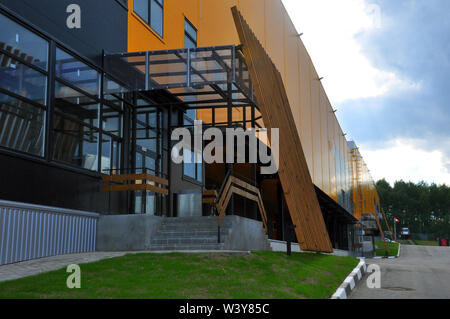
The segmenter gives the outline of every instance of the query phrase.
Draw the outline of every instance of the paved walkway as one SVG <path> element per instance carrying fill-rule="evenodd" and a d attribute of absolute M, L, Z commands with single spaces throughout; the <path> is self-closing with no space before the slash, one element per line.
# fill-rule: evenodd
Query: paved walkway
<path fill-rule="evenodd" d="M 414 246 L 408 245 L 402 245 L 399 259 L 366 259 L 367 264 L 376 264 L 380 266 L 381 274 L 381 289 L 368 289 L 366 282 L 367 276 L 357 284 L 358 285 L 349 298 L 353 299 L 450 299 L 450 247 L 444 247 Z"/>
<path fill-rule="evenodd" d="M 208 250 L 195 250 L 191 251 L 144 251 L 122 252 L 98 252 L 62 255 L 43 258 L 5 265 L 0 266 L 0 282 L 31 276 L 46 272 L 57 270 L 65 267 L 71 264 L 79 264 L 95 262 L 105 259 L 123 256 L 127 254 L 148 253 L 163 254 L 176 252 L 189 253 L 201 253 L 244 254 L 248 254 L 251 252 L 241 251 L 230 251 L 222 250 L 218 251 Z"/>

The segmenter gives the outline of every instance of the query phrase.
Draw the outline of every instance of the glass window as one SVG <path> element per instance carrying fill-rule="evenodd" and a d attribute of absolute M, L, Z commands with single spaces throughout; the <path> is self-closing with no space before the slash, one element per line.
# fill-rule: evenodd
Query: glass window
<path fill-rule="evenodd" d="M 190 22 L 186 19 L 185 20 L 185 48 L 196 48 L 197 46 L 197 31 Z"/>
<path fill-rule="evenodd" d="M 192 151 L 188 149 L 184 149 L 184 159 L 183 168 L 184 176 L 188 177 L 195 180 L 199 182 L 203 182 L 203 171 L 202 156 L 201 152 L 192 152 Z"/>
<path fill-rule="evenodd" d="M 151 16 L 151 21 L 150 25 L 152 29 L 162 37 L 163 35 L 163 1 L 161 0 L 151 0 L 151 10 L 150 8 Z"/>
<path fill-rule="evenodd" d="M 164 5 L 163 0 L 134 0 L 133 8 L 135 13 L 156 32 L 158 35 L 163 36 L 163 24 L 164 20 L 163 13 L 163 9 Z"/>
<path fill-rule="evenodd" d="M 193 179 L 196 179 L 196 165 L 194 161 L 194 153 L 191 151 L 187 149 L 184 149 L 184 175 Z"/>
<path fill-rule="evenodd" d="M 0 52 L 3 50 L 15 56 L 19 57 L 29 63 L 38 66 L 44 70 L 48 70 L 48 49 L 49 45 L 48 42 L 15 22 L 0 14 Z"/>
<path fill-rule="evenodd" d="M 122 127 L 123 119 L 122 112 L 109 107 L 105 104 L 103 107 L 103 114 L 102 119 L 103 123 L 102 128 L 104 132 L 109 132 L 107 133 L 112 134 L 118 137 L 122 137 Z"/>
<path fill-rule="evenodd" d="M 148 23 L 149 19 L 149 0 L 134 0 L 134 5 L 133 3 L 134 8 L 133 8 L 135 13 L 143 20 L 147 23 Z"/>
<path fill-rule="evenodd" d="M 57 47 L 56 54 L 56 76 L 61 79 L 66 81 L 73 85 L 74 85 L 92 95 L 99 96 L 100 78 L 100 74 L 95 70 L 90 67 L 64 51 L 58 48 Z"/>
<path fill-rule="evenodd" d="M 56 80 L 55 85 L 55 106 L 59 111 L 64 112 L 65 116 L 72 117 L 77 120 L 96 127 L 99 128 L 99 105 L 98 101 L 87 96 L 82 94 L 82 93 L 66 86 Z"/>
<path fill-rule="evenodd" d="M 46 98 L 47 76 L 21 63 L 14 59 L 5 56 L 0 54 L 0 61 L 2 60 L 0 67 L 0 87 L 7 90 L 41 104 L 46 104 Z"/>
<path fill-rule="evenodd" d="M 39 156 L 43 156 L 44 148 L 45 109 L 27 103 L 9 96 L 0 93 L 0 145 L 5 147 Z"/>
<path fill-rule="evenodd" d="M 101 168 L 101 172 L 105 174 L 116 174 L 120 173 L 119 168 L 120 170 L 121 150 L 121 145 L 120 141 L 113 137 L 103 133 L 102 142 L 102 151 Z"/>
<path fill-rule="evenodd" d="M 98 130 L 83 125 L 68 118 L 66 118 L 58 112 L 58 114 L 54 116 L 54 127 L 53 136 L 54 150 L 53 159 L 69 163 L 88 170 L 97 171 L 98 167 L 97 157 L 98 151 Z"/>
<path fill-rule="evenodd" d="M 85 169 L 96 171 L 98 170 L 98 164 L 99 110 L 100 106 L 98 101 L 90 98 L 77 91 L 70 88 L 57 81 L 55 83 L 55 92 L 53 122 L 53 159 L 69 163 Z"/>

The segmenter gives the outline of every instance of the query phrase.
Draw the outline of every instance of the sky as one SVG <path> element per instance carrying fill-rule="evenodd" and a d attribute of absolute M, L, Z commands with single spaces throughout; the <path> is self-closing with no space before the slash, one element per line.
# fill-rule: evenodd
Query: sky
<path fill-rule="evenodd" d="M 320 76 L 331 103 L 337 111 L 337 117 L 348 139 L 355 139 L 375 181 L 384 178 L 392 184 L 398 180 L 444 184 L 450 185 L 450 0 L 282 0 L 299 33 L 303 33 L 302 39 Z"/>

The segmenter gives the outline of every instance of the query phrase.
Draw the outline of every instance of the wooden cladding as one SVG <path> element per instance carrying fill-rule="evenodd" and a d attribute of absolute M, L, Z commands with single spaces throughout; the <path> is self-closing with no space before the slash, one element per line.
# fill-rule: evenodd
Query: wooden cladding
<path fill-rule="evenodd" d="M 203 191 L 203 197 L 202 202 L 205 204 L 215 204 L 216 200 L 218 196 L 218 194 L 216 190 L 207 190 Z"/>
<path fill-rule="evenodd" d="M 102 186 L 102 191 L 105 192 L 137 191 L 145 191 L 157 193 L 164 195 L 168 195 L 169 193 L 167 188 L 166 188 L 169 184 L 168 180 L 149 174 L 124 174 L 120 175 L 111 175 L 103 176 L 103 184 L 118 182 L 127 182 L 131 181 L 135 183 L 127 184 L 111 184 Z"/>
<path fill-rule="evenodd" d="M 296 230 L 297 239 L 302 250 L 310 251 L 325 252 L 329 253 L 333 251 L 330 239 L 327 231 L 303 150 L 281 75 L 249 26 L 237 8 L 233 6 L 232 10 L 233 16 L 240 40 L 243 45 L 243 51 L 249 70 L 255 93 L 266 129 L 279 128 L 280 137 L 279 144 L 280 155 L 279 168 L 279 175 L 290 214 Z"/>
<path fill-rule="evenodd" d="M 222 220 L 226 213 L 226 210 L 228 206 L 233 194 L 236 194 L 240 196 L 250 200 L 256 202 L 261 215 L 262 220 L 266 233 L 268 233 L 267 216 L 266 212 L 260 192 L 258 188 L 247 183 L 233 176 L 229 176 L 222 191 L 220 195 L 214 190 L 205 190 L 203 193 L 203 203 L 211 204 L 215 206 L 219 216 L 218 221 L 219 227 Z"/>

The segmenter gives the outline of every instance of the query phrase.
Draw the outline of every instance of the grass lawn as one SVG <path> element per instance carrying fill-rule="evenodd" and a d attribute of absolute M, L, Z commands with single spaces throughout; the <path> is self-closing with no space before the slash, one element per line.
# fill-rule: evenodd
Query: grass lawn
<path fill-rule="evenodd" d="M 416 245 L 431 246 L 438 246 L 438 244 L 437 240 L 435 241 L 416 240 L 413 240 Z"/>
<path fill-rule="evenodd" d="M 386 252 L 385 248 L 384 243 L 383 241 L 378 241 L 374 243 L 377 247 L 376 252 L 376 256 L 386 256 Z M 399 247 L 399 243 L 395 243 L 389 242 L 387 243 L 389 251 L 389 255 L 387 256 L 397 256 Z"/>
<path fill-rule="evenodd" d="M 63 269 L 30 277 L 0 283 L 0 298 L 134 298 L 175 299 L 196 298 L 203 299 L 218 298 L 229 299 L 240 298 L 244 299 L 281 298 L 285 299 L 300 298 L 329 298 L 358 263 L 358 259 L 351 257 L 341 257 L 310 253 L 293 253 L 289 258 L 285 253 L 271 252 L 255 252 L 249 255 L 203 254 L 132 254 L 88 264 L 81 264 L 81 289 L 68 289 L 65 284 L 69 274 Z"/>

